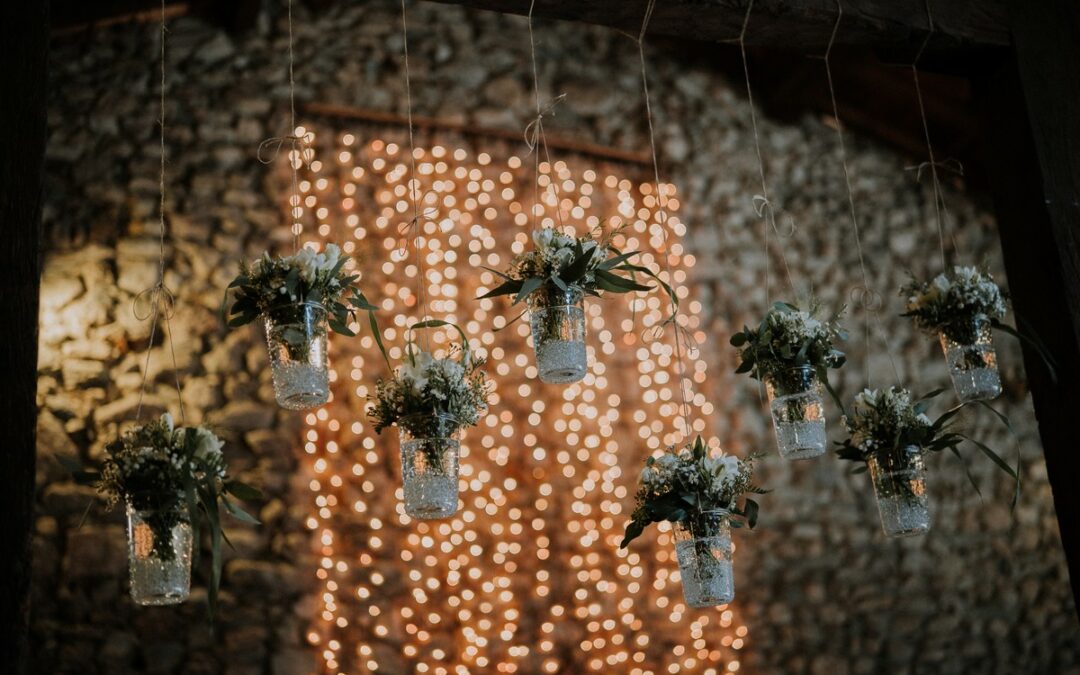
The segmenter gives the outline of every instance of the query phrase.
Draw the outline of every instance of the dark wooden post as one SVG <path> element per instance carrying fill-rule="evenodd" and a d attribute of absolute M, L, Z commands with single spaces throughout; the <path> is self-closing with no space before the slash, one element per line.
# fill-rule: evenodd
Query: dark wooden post
<path fill-rule="evenodd" d="M 0 559 L 0 634 L 6 647 L 0 649 L 0 672 L 18 674 L 29 671 L 29 602 L 36 449 L 36 386 L 42 190 L 46 126 L 47 68 L 49 30 L 47 1 L 22 0 L 0 3 L 0 103 L 0 337 L 0 373 L 4 374 L 0 395 L 0 539 L 3 543 Z"/>
<path fill-rule="evenodd" d="M 1057 382 L 1053 381 L 1037 354 L 1025 347 L 1024 358 L 1076 604 L 1080 607 L 1080 458 L 1076 433 L 1080 419 L 1080 66 L 1080 5 L 1073 0 L 1010 0 L 1010 19 L 1015 45 L 1015 61 L 1003 65 L 996 73 L 977 80 L 985 120 L 986 169 L 992 189 L 1015 314 L 1027 321 L 1059 361 Z"/>

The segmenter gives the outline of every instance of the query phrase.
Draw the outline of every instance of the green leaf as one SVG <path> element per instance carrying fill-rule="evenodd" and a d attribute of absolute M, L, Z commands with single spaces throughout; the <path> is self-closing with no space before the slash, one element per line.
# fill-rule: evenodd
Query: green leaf
<path fill-rule="evenodd" d="M 609 270 L 617 267 L 631 258 L 640 254 L 640 252 L 636 251 L 631 253 L 620 254 L 614 257 L 608 259 L 602 262 L 598 265 L 598 269 Z"/>
<path fill-rule="evenodd" d="M 589 265 L 592 258 L 593 250 L 584 251 L 582 245 L 579 243 L 575 245 L 576 257 L 567 267 L 558 274 L 561 279 L 568 284 L 573 284 L 583 277 L 588 270 Z"/>
<path fill-rule="evenodd" d="M 757 522 L 759 513 L 759 504 L 754 500 L 746 497 L 744 504 L 743 511 L 750 529 L 754 528 Z"/>
<path fill-rule="evenodd" d="M 620 548 L 626 548 L 629 544 L 632 541 L 642 534 L 646 524 L 632 519 L 628 524 L 626 530 L 623 540 L 620 544 Z"/>
<path fill-rule="evenodd" d="M 622 277 L 607 271 L 599 269 L 595 271 L 595 276 L 598 281 L 602 280 L 616 292 L 622 292 L 647 291 L 652 290 L 653 287 L 640 284 L 630 279 Z"/>
<path fill-rule="evenodd" d="M 964 469 L 966 475 L 980 499 L 982 498 L 982 494 L 977 482 L 972 474 L 968 465 L 959 451 L 955 444 L 947 447 L 960 462 Z"/>
<path fill-rule="evenodd" d="M 375 341 L 388 368 L 392 373 L 393 369 L 389 360 L 387 351 L 380 332 L 375 316 L 373 312 L 368 312 L 369 320 L 369 325 Z"/>
<path fill-rule="evenodd" d="M 520 291 L 522 285 L 522 281 L 510 280 L 480 296 L 476 299 L 482 299 L 514 294 Z"/>
<path fill-rule="evenodd" d="M 1043 362 L 1053 383 L 1057 385 L 1057 373 L 1058 363 L 1047 346 L 1037 336 L 1033 331 L 1020 331 L 1001 322 L 997 319 L 991 319 L 991 326 L 1016 338 L 1030 347 L 1040 358 Z"/>
<path fill-rule="evenodd" d="M 299 295 L 298 292 L 300 280 L 299 273 L 300 272 L 299 268 L 294 267 L 291 268 L 286 277 L 285 282 L 286 290 L 290 297 Z"/>
<path fill-rule="evenodd" d="M 526 298 L 543 284 L 543 279 L 535 277 L 531 277 L 524 280 L 518 293 L 511 304 L 516 304 Z"/>
<path fill-rule="evenodd" d="M 745 333 L 739 332 L 734 334 L 733 334 L 729 340 L 729 345 L 736 347 L 742 347 L 747 343 L 748 339 Z"/>
<path fill-rule="evenodd" d="M 251 501 L 263 499 L 263 494 L 259 489 L 235 479 L 225 483 L 224 487 L 224 491 L 244 501 Z"/>
<path fill-rule="evenodd" d="M 239 506 L 234 504 L 223 495 L 221 495 L 221 502 L 225 507 L 228 513 L 239 520 L 246 523 L 258 525 L 261 522 L 246 512 Z"/>

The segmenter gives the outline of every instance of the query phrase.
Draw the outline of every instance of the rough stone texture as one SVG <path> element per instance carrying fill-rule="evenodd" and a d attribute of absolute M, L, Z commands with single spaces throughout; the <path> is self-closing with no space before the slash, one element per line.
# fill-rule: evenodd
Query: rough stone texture
<path fill-rule="evenodd" d="M 136 610 L 128 598 L 121 512 L 105 513 L 90 491 L 69 484 L 51 455 L 75 451 L 89 461 L 136 411 L 150 327 L 130 316 L 135 293 L 152 283 L 157 229 L 156 26 L 119 26 L 55 40 L 45 216 L 53 241 L 43 285 L 40 371 L 41 444 L 34 608 L 36 673 L 306 673 L 322 665 L 304 636 L 315 611 L 317 551 L 303 523 L 313 508 L 301 467 L 300 419 L 274 407 L 259 327 L 226 333 L 215 315 L 236 260 L 287 240 L 282 172 L 257 163 L 253 152 L 261 138 L 286 133 L 285 28 L 278 7 L 251 34 L 237 40 L 186 18 L 170 25 L 168 135 L 171 240 L 167 284 L 177 292 L 178 308 L 171 325 L 190 420 L 220 423 L 235 472 L 268 492 L 259 529 L 235 525 L 237 550 L 227 562 L 220 633 L 208 636 L 199 601 L 170 610 Z M 985 497 L 975 497 L 953 457 L 931 460 L 934 528 L 926 538 L 897 542 L 883 541 L 868 481 L 830 457 L 791 465 L 771 455 L 762 463 L 762 482 L 770 486 L 759 531 L 738 538 L 736 607 L 750 631 L 740 655 L 743 672 L 792 673 L 967 672 L 1080 672 L 1080 636 L 1018 349 L 1002 337 L 998 341 L 1007 395 L 999 402 L 1015 423 L 1023 460 L 1024 494 L 1014 514 L 1007 507 L 1009 485 L 984 462 L 969 456 Z M 664 174 L 678 186 L 690 251 L 698 258 L 691 290 L 703 305 L 710 397 L 718 412 L 709 426 L 734 453 L 774 447 L 755 383 L 735 377 L 727 337 L 766 304 L 761 225 L 751 209 L 757 175 L 745 99 L 707 69 L 653 49 L 650 64 Z M 451 7 L 419 5 L 410 13 L 415 112 L 515 129 L 525 125 L 531 104 L 524 20 Z M 773 300 L 788 294 L 781 249 L 800 292 L 811 286 L 827 307 L 843 305 L 859 279 L 833 130 L 809 118 L 797 127 L 761 122 L 772 200 L 792 215 L 797 228 L 768 256 Z M 851 138 L 853 176 L 871 279 L 886 301 L 881 321 L 901 377 L 920 391 L 948 383 L 938 347 L 899 318 L 894 290 L 910 270 L 921 276 L 938 271 L 936 233 L 928 197 L 902 168 L 914 161 Z M 601 29 L 545 23 L 539 25 L 542 98 L 569 93 L 546 130 L 631 150 L 647 147 L 633 41 Z M 316 18 L 297 13 L 297 76 L 299 98 L 405 112 L 395 3 L 343 3 Z M 993 220 L 980 206 L 950 190 L 950 231 L 963 261 L 983 261 L 1003 280 Z M 153 349 L 143 414 L 176 408 L 173 368 L 167 350 Z M 864 346 L 856 336 L 840 385 L 847 398 L 863 385 Z M 891 383 L 892 367 L 875 335 L 870 364 L 873 385 Z M 985 415 L 972 415 L 968 424 L 1003 449 L 1011 442 Z M 373 645 L 385 673 L 405 669 L 393 641 Z M 854 329 L 864 318 L 857 308 L 848 319 Z M 381 133 L 401 140 L 400 128 Z"/>

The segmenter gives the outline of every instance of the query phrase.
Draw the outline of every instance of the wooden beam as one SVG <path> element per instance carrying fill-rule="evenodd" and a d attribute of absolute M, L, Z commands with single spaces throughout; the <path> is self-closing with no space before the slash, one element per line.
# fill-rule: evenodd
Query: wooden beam
<path fill-rule="evenodd" d="M 824 52 L 837 15 L 837 0 L 756 0 L 747 37 L 747 44 L 795 48 L 818 54 Z M 845 20 L 839 36 L 839 44 L 867 46 L 878 49 L 912 51 L 923 41 L 929 25 L 923 0 L 844 0 Z M 1005 0 L 950 0 L 933 3 L 936 32 L 930 44 L 930 51 L 946 51 L 975 46 L 1001 47 L 1010 44 L 1005 14 Z M 738 37 L 746 9 L 746 0 L 661 0 L 656 6 L 650 25 L 650 34 L 710 41 L 727 41 Z M 608 26 L 636 36 L 640 29 L 645 0 L 537 0 L 534 12 L 535 17 L 570 20 Z M 521 15 L 528 14 L 531 0 L 434 0 L 440 2 Z"/>
<path fill-rule="evenodd" d="M 32 533 L 34 522 L 36 439 L 36 393 L 42 192 L 46 128 L 47 70 L 49 32 L 48 1 L 36 2 L 0 2 L 0 64 L 0 90 L 7 93 L 0 100 L 0 228 L 0 327 L 3 337 L 0 352 L 0 372 L 4 372 L 4 384 L 0 389 L 0 468 L 3 483 L 0 495 L 0 539 L 4 545 L 0 558 L 0 632 L 7 647 L 0 649 L 0 672 L 18 675 L 29 671 L 31 661 L 28 639 Z"/>
<path fill-rule="evenodd" d="M 1080 6 L 1073 0 L 1012 0 L 1010 19 L 1016 44 L 1016 57 L 993 75 L 976 81 L 987 126 L 983 134 L 987 154 L 985 166 L 992 189 L 1015 315 L 1024 319 L 1059 361 L 1056 380 L 1052 379 L 1038 356 L 1025 345 L 1024 360 L 1076 604 L 1080 609 L 1080 493 L 1075 482 L 1080 473 L 1080 456 L 1076 451 L 1076 411 L 1080 409 L 1080 68 Z"/>
<path fill-rule="evenodd" d="M 549 148 L 621 163 L 651 166 L 651 155 L 646 151 L 631 151 L 549 135 L 545 138 Z M 317 103 L 306 103 L 301 106 L 302 112 L 314 116 L 336 118 L 405 128 L 409 122 L 406 117 L 395 113 L 335 104 Z M 524 144 L 523 131 L 492 127 L 486 127 L 438 118 L 413 115 L 413 127 L 418 130 L 444 131 L 469 136 L 501 139 Z"/>

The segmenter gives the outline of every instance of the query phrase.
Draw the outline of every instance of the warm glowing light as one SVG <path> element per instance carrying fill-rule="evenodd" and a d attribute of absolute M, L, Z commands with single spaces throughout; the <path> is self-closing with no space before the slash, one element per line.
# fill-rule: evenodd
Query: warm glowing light
<path fill-rule="evenodd" d="M 365 292 L 380 306 L 384 341 L 397 359 L 405 325 L 418 316 L 418 255 L 423 264 L 423 289 L 432 315 L 464 325 L 497 384 L 489 413 L 462 443 L 461 510 L 447 521 L 414 521 L 403 514 L 395 430 L 376 436 L 364 415 L 366 399 L 385 368 L 370 336 L 331 340 L 335 397 L 325 408 L 304 417 L 303 478 L 313 494 L 307 518 L 319 587 L 313 621 L 304 634 L 321 656 L 323 673 L 390 672 L 451 673 L 482 672 L 735 672 L 749 635 L 734 606 L 695 612 L 683 603 L 669 532 L 643 537 L 628 551 L 617 549 L 643 458 L 682 437 L 677 427 L 679 389 L 670 342 L 645 340 L 643 332 L 666 317 L 667 300 L 659 296 L 613 296 L 588 304 L 590 374 L 581 382 L 561 388 L 537 381 L 527 319 L 496 333 L 518 314 L 505 300 L 474 300 L 498 281 L 480 266 L 502 269 L 527 244 L 534 221 L 582 234 L 601 224 L 629 223 L 619 247 L 644 251 L 641 262 L 657 266 L 665 254 L 677 282 L 685 279 L 694 262 L 678 240 L 683 232 L 674 185 L 662 185 L 671 228 L 666 252 L 653 186 L 616 175 L 612 167 L 587 167 L 582 160 L 542 162 L 542 184 L 558 188 L 557 200 L 547 189 L 533 204 L 532 161 L 492 149 L 476 154 L 442 145 L 416 149 L 417 176 L 409 175 L 407 147 L 377 139 L 363 144 L 356 133 L 320 134 L 319 154 L 334 161 L 314 162 L 303 172 L 304 199 L 290 205 L 301 232 L 352 244 Z M 402 251 L 399 231 L 411 216 L 410 187 L 423 199 L 418 246 Z M 705 364 L 689 357 L 686 370 L 698 393 L 709 385 Z M 444 329 L 428 334 L 432 351 L 446 350 L 456 338 Z M 699 333 L 697 300 L 687 299 L 684 326 Z M 690 398 L 700 427 L 712 408 L 701 394 Z"/>

